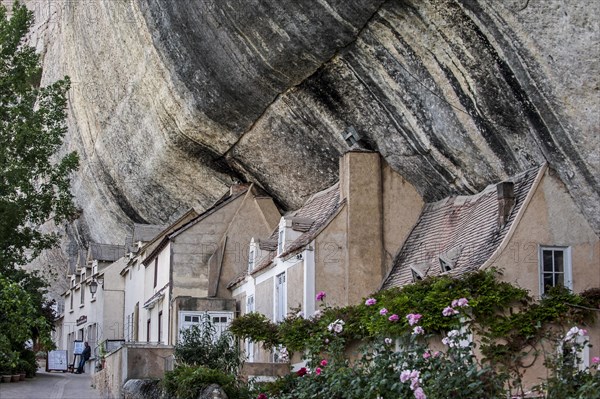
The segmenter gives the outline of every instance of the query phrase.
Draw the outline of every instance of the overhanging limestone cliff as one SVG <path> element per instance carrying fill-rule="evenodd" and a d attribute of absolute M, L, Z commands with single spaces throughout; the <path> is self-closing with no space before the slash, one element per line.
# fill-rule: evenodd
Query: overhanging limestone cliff
<path fill-rule="evenodd" d="M 67 146 L 79 150 L 83 163 L 73 188 L 91 239 L 107 242 L 123 238 L 131 221 L 159 223 L 166 221 L 188 206 L 207 207 L 226 190 L 233 177 L 258 182 L 285 207 L 298 207 L 308 196 L 336 180 L 337 157 L 348 148 L 341 133 L 352 125 L 369 148 L 379 150 L 390 164 L 409 179 L 429 201 L 454 192 L 475 192 L 489 183 L 547 160 L 556 169 L 596 231 L 600 233 L 599 76 L 599 31 L 594 18 L 600 11 L 597 2 L 456 0 L 450 1 L 384 0 L 246 1 L 98 1 L 86 2 L 30 2 L 40 17 L 33 38 L 43 52 L 46 83 L 66 74 L 72 77 L 70 129 Z"/>

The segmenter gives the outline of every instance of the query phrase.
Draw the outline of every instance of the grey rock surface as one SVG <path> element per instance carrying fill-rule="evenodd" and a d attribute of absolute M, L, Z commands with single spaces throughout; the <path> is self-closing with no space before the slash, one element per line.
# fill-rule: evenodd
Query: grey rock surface
<path fill-rule="evenodd" d="M 86 233 L 85 240 L 121 243 L 133 222 L 165 223 L 190 206 L 205 208 L 224 193 L 233 178 L 254 181 L 275 197 L 283 208 L 297 208 L 308 196 L 337 180 L 337 157 L 349 148 L 342 135 L 351 125 L 358 132 L 365 147 L 380 151 L 391 165 L 413 183 L 428 201 L 454 193 L 471 193 L 529 167 L 547 161 L 555 168 L 595 230 L 600 234 L 600 96 L 600 35 L 597 22 L 600 6 L 597 1 L 461 0 L 317 0 L 313 1 L 267 0 L 172 1 L 148 0 L 79 2 L 46 0 L 29 2 L 39 19 L 31 40 L 44 55 L 44 83 L 68 74 L 72 79 L 69 131 L 65 150 L 78 149 L 83 164 L 75 180 L 74 193 L 84 215 L 70 231 Z"/>
<path fill-rule="evenodd" d="M 202 391 L 198 397 L 198 399 L 216 399 L 214 398 L 223 399 L 228 399 L 228 396 L 225 392 L 219 385 L 215 384 L 212 384 L 208 386 L 203 390 Z"/>
<path fill-rule="evenodd" d="M 129 379 L 123 386 L 122 394 L 124 399 L 154 399 L 162 397 L 162 389 L 160 384 L 160 380 L 152 379 Z"/>

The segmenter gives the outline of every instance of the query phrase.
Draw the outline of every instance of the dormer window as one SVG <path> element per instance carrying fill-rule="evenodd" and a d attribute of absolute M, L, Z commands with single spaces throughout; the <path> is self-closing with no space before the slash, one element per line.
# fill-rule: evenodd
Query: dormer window
<path fill-rule="evenodd" d="M 427 273 L 429 270 L 429 266 L 425 263 L 420 263 L 418 264 L 414 264 L 410 266 L 413 282 L 421 281 L 422 280 L 426 277 Z"/>
<path fill-rule="evenodd" d="M 254 269 L 255 257 L 255 252 L 254 248 L 251 248 L 249 252 L 248 263 L 248 272 L 250 272 Z"/>
<path fill-rule="evenodd" d="M 411 269 L 412 274 L 412 278 L 413 282 L 421 281 L 422 279 L 422 278 L 416 271 Z"/>
<path fill-rule="evenodd" d="M 283 253 L 284 243 L 284 227 L 280 227 L 279 233 L 278 235 L 277 254 L 280 255 Z"/>
<path fill-rule="evenodd" d="M 458 246 L 453 248 L 439 256 L 439 261 L 442 274 L 443 273 L 448 272 L 455 268 L 457 262 L 462 252 L 462 246 Z"/>
<path fill-rule="evenodd" d="M 259 245 L 255 241 L 253 237 L 250 242 L 248 256 L 248 273 L 252 272 L 254 269 L 256 265 L 256 260 L 261 258 L 257 255 L 259 255 Z"/>

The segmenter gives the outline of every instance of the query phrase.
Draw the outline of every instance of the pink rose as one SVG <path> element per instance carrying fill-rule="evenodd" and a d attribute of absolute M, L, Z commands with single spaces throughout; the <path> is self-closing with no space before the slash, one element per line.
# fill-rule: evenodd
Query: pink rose
<path fill-rule="evenodd" d="M 427 398 L 422 388 L 421 387 L 418 387 L 414 390 L 413 394 L 414 392 L 415 399 L 425 399 Z"/>
<path fill-rule="evenodd" d="M 412 325 L 417 324 L 422 317 L 422 315 L 420 314 L 411 314 L 413 313 L 409 314 L 406 317 L 408 321 L 409 325 Z"/>
<path fill-rule="evenodd" d="M 327 294 L 323 291 L 320 291 L 316 296 L 316 300 L 319 301 L 323 301 L 325 299 L 326 295 Z"/>
<path fill-rule="evenodd" d="M 393 314 L 387 319 L 391 322 L 395 322 L 399 320 L 399 316 L 397 314 Z"/>
<path fill-rule="evenodd" d="M 443 316 L 450 316 L 460 313 L 451 307 L 446 307 L 442 312 Z"/>
<path fill-rule="evenodd" d="M 367 306 L 371 306 L 376 304 L 377 302 L 378 301 L 374 298 L 369 298 L 365 301 L 365 305 Z"/>
<path fill-rule="evenodd" d="M 318 366 L 315 370 L 315 372 L 317 375 L 321 375 L 322 371 L 323 370 L 319 367 Z"/>
<path fill-rule="evenodd" d="M 413 330 L 413 335 L 421 335 L 425 333 L 424 329 L 420 326 L 415 326 Z"/>
<path fill-rule="evenodd" d="M 385 308 L 383 308 L 379 311 L 380 315 L 386 315 L 388 312 L 389 311 Z"/>
<path fill-rule="evenodd" d="M 328 362 L 326 359 L 323 359 L 320 363 L 321 366 L 323 367 L 327 366 Z"/>

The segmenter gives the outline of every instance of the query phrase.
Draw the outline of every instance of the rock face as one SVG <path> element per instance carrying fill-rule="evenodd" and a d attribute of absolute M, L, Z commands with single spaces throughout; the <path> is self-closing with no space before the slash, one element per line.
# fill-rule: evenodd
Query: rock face
<path fill-rule="evenodd" d="M 311 194 L 336 181 L 338 156 L 349 148 L 343 133 L 353 126 L 365 148 L 377 150 L 430 201 L 455 192 L 472 193 L 490 183 L 545 161 L 555 168 L 595 230 L 600 234 L 600 143 L 599 120 L 600 40 L 596 18 L 600 11 L 600 3 L 591 0 L 534 2 L 527 0 L 318 0 L 307 3 L 289 0 L 240 0 L 172 1 L 150 0 L 75 2 L 30 2 L 38 20 L 32 40 L 44 54 L 45 83 L 67 74 L 72 77 L 70 130 L 65 149 L 78 149 L 83 165 L 75 180 L 74 193 L 84 215 L 74 231 L 86 231 L 86 239 L 120 243 L 132 222 L 164 223 L 190 206 L 206 207 L 223 194 L 233 178 L 257 182 L 285 208 L 296 208 Z"/>

